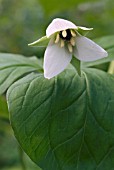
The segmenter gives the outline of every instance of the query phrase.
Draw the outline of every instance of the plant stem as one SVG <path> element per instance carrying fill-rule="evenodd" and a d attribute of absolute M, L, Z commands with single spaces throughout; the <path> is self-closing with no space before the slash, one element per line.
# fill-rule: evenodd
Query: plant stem
<path fill-rule="evenodd" d="M 72 64 L 78 73 L 79 76 L 81 76 L 81 75 L 80 62 L 81 64 L 80 59 L 79 61 L 76 57 L 72 56 L 71 64 Z"/>
<path fill-rule="evenodd" d="M 113 74 L 114 74 L 114 61 L 112 61 L 109 66 L 108 71 L 108 73 Z"/>

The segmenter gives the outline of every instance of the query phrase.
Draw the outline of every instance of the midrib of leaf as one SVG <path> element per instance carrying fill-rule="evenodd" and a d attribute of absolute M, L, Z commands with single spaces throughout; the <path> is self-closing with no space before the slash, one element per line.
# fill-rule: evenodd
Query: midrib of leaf
<path fill-rule="evenodd" d="M 51 150 L 54 156 L 54 158 L 56 162 L 59 169 L 57 170 L 62 170 L 59 163 L 58 164 L 58 160 L 55 152 L 53 149 L 51 142 L 50 131 L 50 127 L 51 123 L 49 123 L 48 129 L 48 133 L 49 143 Z M 54 80 L 53 89 L 52 96 L 57 95 L 56 94 L 56 86 L 57 78 L 56 76 Z M 52 104 L 50 109 L 51 111 L 52 109 Z M 52 97 L 52 101 L 54 101 L 53 98 L 53 97 Z M 51 113 L 51 118 L 52 116 L 52 111 Z M 55 94 L 54 92 L 55 90 Z M 56 97 L 54 97 L 54 98 L 55 98 Z"/>
<path fill-rule="evenodd" d="M 87 118 L 87 107 L 86 108 L 85 115 L 85 119 L 83 127 L 83 133 L 82 140 L 79 150 L 77 161 L 77 168 L 76 166 L 77 170 L 79 169 L 79 164 L 80 156 L 82 148 L 83 145 L 85 140 L 84 141 L 85 135 L 85 130 Z M 87 96 L 87 92 L 88 82 L 87 82 L 85 73 L 83 72 L 84 77 L 85 75 L 86 88 L 86 96 Z M 86 100 L 87 103 L 89 102 Z M 85 98 L 87 99 L 87 97 Z M 86 107 L 87 105 L 86 103 Z"/>
<path fill-rule="evenodd" d="M 85 144 L 90 155 L 92 159 L 96 162 L 89 148 L 88 147 L 88 146 L 85 139 L 85 135 L 86 125 L 88 112 L 89 100 L 88 101 L 89 97 L 89 85 L 87 77 L 85 73 L 83 71 L 84 78 L 85 76 L 86 88 L 86 114 L 85 112 L 86 116 L 85 114 L 85 119 L 83 127 L 83 134 L 82 141 L 80 146 L 78 158 L 77 163 L 77 170 L 79 169 L 79 163 L 81 151 L 84 143 L 85 143 Z"/>
<path fill-rule="evenodd" d="M 57 170 L 62 170 L 63 164 L 61 168 L 60 165 L 60 163 L 59 165 L 58 160 L 55 152 L 57 148 L 58 148 L 62 145 L 70 140 L 75 136 L 81 131 L 82 131 L 82 127 L 83 129 L 82 141 L 79 149 L 79 155 L 77 161 L 77 170 L 78 170 L 78 164 L 80 157 L 81 152 L 84 141 L 85 131 L 86 122 L 87 118 L 87 114 L 85 114 L 85 118 L 84 125 L 79 129 L 80 130 L 71 136 L 73 137 L 71 137 L 66 141 L 63 142 L 59 144 L 53 148 L 51 144 L 50 132 L 49 135 L 49 142 L 50 148 L 53 153 L 54 156 L 59 169 Z M 63 111 L 67 109 L 72 105 L 76 102 L 74 101 L 77 101 L 80 97 L 81 96 L 84 94 L 85 90 L 85 88 L 78 97 L 77 96 L 75 100 L 73 100 L 73 102 L 66 108 L 62 109 Z M 55 83 L 57 80 L 57 76 L 55 79 Z M 67 162 L 71 159 L 71 157 L 69 158 Z M 56 88 L 56 82 L 55 84 L 55 90 Z M 74 153 L 72 157 L 74 157 L 75 154 Z M 54 115 L 55 117 L 58 112 Z M 74 75 L 73 79 L 75 77 Z M 55 94 L 56 96 L 56 93 Z"/>
<path fill-rule="evenodd" d="M 32 67 L 36 70 L 42 69 L 41 65 L 40 67 L 39 65 L 39 69 L 38 66 L 26 64 L 11 64 L 13 65 L 9 65 L 1 67 L 0 66 L 0 70 L 1 70 L 14 67 Z"/>

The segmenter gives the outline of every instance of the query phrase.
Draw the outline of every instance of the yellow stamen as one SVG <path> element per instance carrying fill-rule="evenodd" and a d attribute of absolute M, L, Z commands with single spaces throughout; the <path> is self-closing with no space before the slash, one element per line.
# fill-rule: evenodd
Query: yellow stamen
<path fill-rule="evenodd" d="M 64 30 L 62 31 L 62 35 L 64 38 L 68 35 L 67 34 L 66 30 Z"/>
<path fill-rule="evenodd" d="M 73 30 L 69 30 L 71 31 L 71 35 L 74 37 L 76 37 L 76 32 Z"/>
<path fill-rule="evenodd" d="M 75 38 L 72 37 L 70 41 L 71 45 L 74 46 L 75 46 L 76 42 L 75 43 Z"/>
<path fill-rule="evenodd" d="M 64 48 L 64 40 L 61 39 L 60 44 L 61 49 L 63 46 Z"/>
<path fill-rule="evenodd" d="M 73 53 L 71 52 L 73 52 L 73 48 L 71 44 L 69 42 L 68 44 L 68 48 L 69 52 Z"/>
<path fill-rule="evenodd" d="M 58 43 L 60 38 L 58 33 L 56 36 L 55 43 Z"/>

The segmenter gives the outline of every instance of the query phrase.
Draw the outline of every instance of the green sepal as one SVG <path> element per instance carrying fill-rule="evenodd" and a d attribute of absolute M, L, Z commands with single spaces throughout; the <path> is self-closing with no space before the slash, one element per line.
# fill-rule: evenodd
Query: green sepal
<path fill-rule="evenodd" d="M 77 72 L 80 77 L 81 75 L 81 64 L 80 60 L 79 60 L 75 57 L 73 55 L 71 62 L 72 66 L 73 65 Z"/>
<path fill-rule="evenodd" d="M 48 45 L 50 38 L 47 38 L 47 36 L 43 36 L 43 37 L 27 45 L 29 46 L 33 46 L 42 47 L 46 47 Z"/>
<path fill-rule="evenodd" d="M 89 31 L 93 30 L 93 28 L 82 27 L 78 26 L 77 31 L 78 33 L 82 35 L 86 35 Z"/>

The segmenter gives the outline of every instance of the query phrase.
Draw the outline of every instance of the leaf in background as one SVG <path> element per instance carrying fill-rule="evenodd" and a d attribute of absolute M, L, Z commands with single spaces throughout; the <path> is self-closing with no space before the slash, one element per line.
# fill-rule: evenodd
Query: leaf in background
<path fill-rule="evenodd" d="M 5 118 L 9 118 L 8 107 L 7 109 L 7 104 L 6 100 L 4 96 L 0 96 L 0 117 Z"/>
<path fill-rule="evenodd" d="M 97 65 L 104 64 L 110 62 L 114 60 L 114 48 L 112 48 L 108 50 L 107 49 L 108 55 L 109 56 L 102 59 L 91 62 L 82 62 L 82 68 L 96 66 Z"/>
<path fill-rule="evenodd" d="M 33 57 L 33 59 L 31 58 L 27 58 L 21 55 L 13 54 L 0 53 L 0 94 L 4 93 L 10 85 L 18 79 L 26 74 L 27 74 L 33 71 L 40 71 L 42 69 L 40 65 L 38 64 L 39 62 L 37 58 Z"/>
<path fill-rule="evenodd" d="M 95 170 L 93 169 L 102 170 L 110 170 L 114 168 L 114 77 L 102 71 L 95 69 L 86 69 L 81 78 L 76 73 L 73 69 L 66 70 L 57 77 L 50 80 L 44 79 L 43 76 L 34 73 L 30 74 L 13 84 L 9 89 L 7 95 L 8 105 L 11 116 L 11 123 L 15 134 L 20 144 L 33 161 L 37 163 L 44 170 Z"/>
<path fill-rule="evenodd" d="M 109 35 L 111 36 L 106 36 L 99 38 L 94 39 L 94 41 L 107 50 L 107 49 L 114 48 L 114 35 Z"/>

